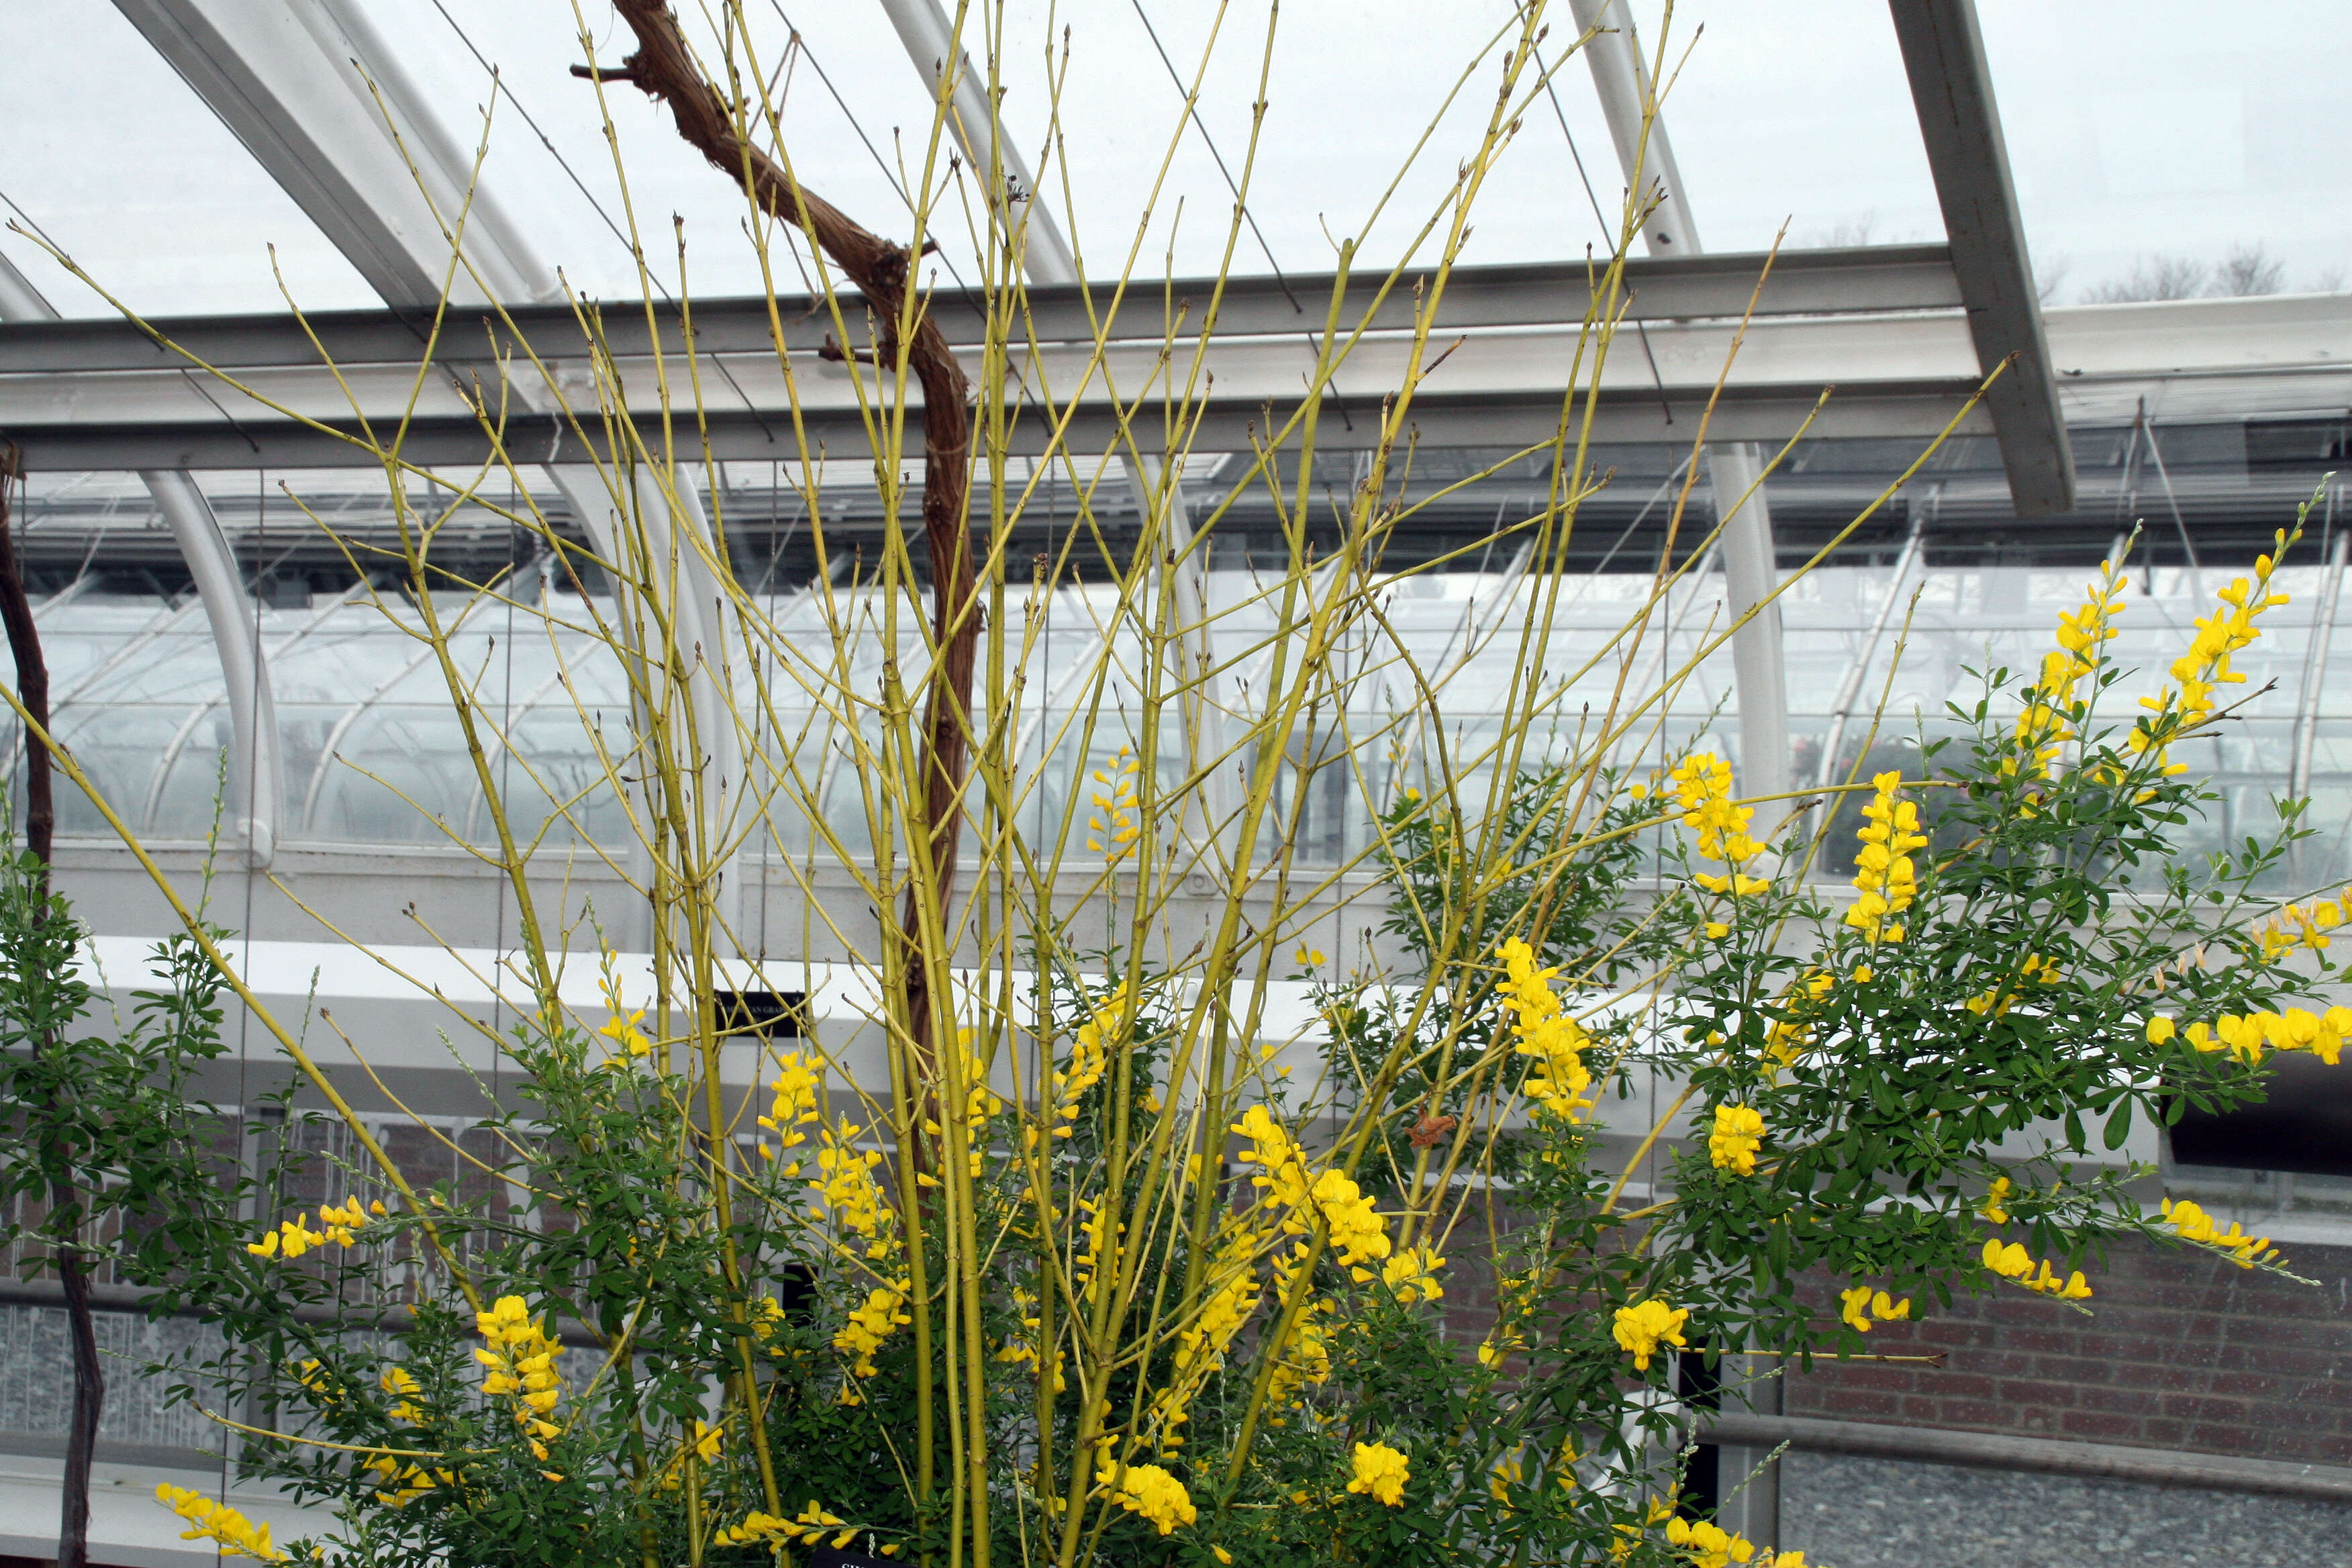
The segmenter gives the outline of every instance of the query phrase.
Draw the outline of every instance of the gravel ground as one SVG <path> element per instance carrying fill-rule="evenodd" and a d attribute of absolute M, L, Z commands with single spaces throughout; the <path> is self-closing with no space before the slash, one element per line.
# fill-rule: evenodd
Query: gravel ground
<path fill-rule="evenodd" d="M 1794 1451 L 1782 1459 L 1781 1549 L 1803 1548 L 1809 1563 L 1835 1568 L 2107 1568 L 2111 1565 L 2193 1564 L 2216 1568 L 2352 1568 L 2352 1506 L 2089 1479 L 2002 1472 Z"/>

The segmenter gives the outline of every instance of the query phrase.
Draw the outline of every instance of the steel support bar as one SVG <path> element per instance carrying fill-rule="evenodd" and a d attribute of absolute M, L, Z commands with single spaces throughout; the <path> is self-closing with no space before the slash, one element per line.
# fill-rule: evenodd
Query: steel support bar
<path fill-rule="evenodd" d="M 280 420 L 233 424 L 217 421 L 112 424 L 8 424 L 5 432 L 22 447 L 28 470 L 68 471 L 183 468 L 378 468 L 382 461 L 350 420 L 326 421 L 328 431 Z M 1421 395 L 1414 401 L 1412 426 L 1419 444 L 1430 447 L 1533 447 L 1557 436 L 1561 395 L 1539 390 L 1522 395 Z M 1818 437 L 1927 439 L 1958 413 L 1975 383 L 1943 380 L 1894 384 L 1833 400 L 1811 427 Z M 1654 391 L 1606 389 L 1595 404 L 1592 439 L 1602 444 L 1685 441 L 1705 400 L 1699 394 L 1663 405 Z M 1711 428 L 1738 441 L 1781 440 L 1816 409 L 1817 384 L 1728 388 L 1717 405 Z M 608 455 L 601 425 L 583 433 L 559 416 L 515 415 L 502 422 L 504 447 L 520 459 L 571 468 Z M 801 451 L 789 428 L 751 411 L 732 410 L 707 416 L 709 448 L 716 461 L 800 461 Z M 428 415 L 409 422 L 399 447 L 404 461 L 423 467 L 477 464 L 488 455 L 491 444 L 472 417 Z M 1246 451 L 1268 428 L 1268 404 L 1220 398 L 1203 405 L 1192 447 L 1202 452 Z M 865 450 L 866 431 L 852 411 L 829 408 L 803 416 L 810 443 L 837 453 Z M 1066 427 L 1066 449 L 1105 451 L 1122 436 L 1116 412 L 1097 404 L 1078 410 Z M 1052 445 L 1053 426 L 1033 417 L 1012 425 L 1006 444 L 1013 455 L 1037 455 Z M 659 414 L 639 414 L 636 427 L 656 450 L 662 434 Z M 1990 419 L 1973 415 L 1959 426 L 1960 434 L 1990 435 Z M 1318 446 L 1346 450 L 1327 423 Z M 591 510 L 611 511 L 611 501 L 592 500 Z"/>
<path fill-rule="evenodd" d="M 1874 662 L 1876 653 L 1912 570 L 1921 554 L 1928 510 L 1914 503 L 1905 542 L 1895 563 L 1885 596 L 1838 689 L 1830 711 L 1830 723 L 1818 763 L 1813 784 L 1820 788 L 1832 783 L 1843 738 L 1864 681 Z M 1824 822 L 1834 814 L 1834 803 L 1825 803 L 1820 809 L 1818 819 Z"/>
<path fill-rule="evenodd" d="M 1722 534 L 1727 609 L 1738 626 L 1731 642 L 1740 739 L 1739 787 L 1748 795 L 1780 795 L 1790 789 L 1788 708 L 1781 620 L 1773 595 L 1778 584 L 1777 563 L 1759 457 L 1732 432 L 1710 422 L 1708 465 Z M 1630 191 L 1643 213 L 1642 238 L 1653 257 L 1698 257 L 1703 248 L 1624 0 L 1571 0 L 1571 9 L 1587 39 L 1585 52 Z"/>
<path fill-rule="evenodd" d="M 233 726 L 228 790 L 236 839 L 253 868 L 269 866 L 283 817 L 284 784 L 273 694 L 259 645 L 257 607 L 245 593 L 242 572 L 209 504 L 186 473 L 138 463 L 140 476 L 173 537 L 203 602 L 224 679 Z M 56 321 L 55 309 L 5 257 L 0 257 L 0 321 Z M 112 803 L 128 810 L 135 803 Z"/>
<path fill-rule="evenodd" d="M 153 318 L 151 321 L 79 321 L 0 332 L 0 374 L 158 370 L 185 364 L 162 340 L 200 362 L 230 371 L 319 365 L 322 351 L 336 364 L 415 363 L 431 321 L 406 309 L 235 315 Z M 1961 301 L 1945 246 L 1919 246 L 1788 253 L 1773 263 L 1755 315 L 1851 317 L 1956 310 Z M 1580 261 L 1457 268 L 1440 304 L 1433 331 L 1575 325 L 1591 310 L 1594 273 Z M 1738 320 L 1746 311 L 1766 258 L 1751 253 L 1627 262 L 1623 300 L 1625 320 L 1651 322 Z M 822 300 L 780 297 L 773 318 L 764 298 L 698 299 L 692 306 L 696 349 L 705 354 L 773 354 L 778 319 L 788 352 L 814 353 L 833 330 Z M 1091 310 L 1076 283 L 1040 279 L 1029 289 L 1030 321 L 1040 342 L 1165 342 L 1170 326 L 1161 289 L 1130 292 L 1126 310 L 1112 317 L 1098 289 Z M 1216 337 L 1298 336 L 1298 319 L 1286 296 L 1269 279 L 1239 277 L 1227 282 L 1217 310 Z M 674 353 L 684 341 L 678 307 L 656 301 L 649 326 L 644 301 L 614 301 L 590 310 L 604 347 L 623 360 L 652 353 L 656 337 Z M 592 348 L 573 306 L 526 304 L 505 300 L 514 331 L 545 361 L 586 359 Z M 1408 278 L 1381 294 L 1381 279 L 1351 276 L 1340 320 L 1376 331 L 1411 331 L 1415 298 Z M 974 292 L 940 290 L 929 296 L 930 312 L 952 346 L 978 347 L 986 301 Z M 440 352 L 456 363 L 484 358 L 486 322 L 504 339 L 506 325 L 478 310 L 478 300 L 453 311 Z M 1194 331 L 1216 283 L 1202 278 L 1166 286 Z M 1300 296 L 1328 300 L 1332 275 L 1291 278 Z"/>
<path fill-rule="evenodd" d="M 1973 0 L 1888 0 L 1982 373 L 2009 363 L 1989 395 L 2016 513 L 2027 517 L 2064 514 L 2074 506 L 2075 479 L 1990 77 Z"/>
<path fill-rule="evenodd" d="M 1707 447 L 1708 477 L 1722 530 L 1722 558 L 1729 614 L 1753 617 L 1733 631 L 1731 643 L 1741 751 L 1738 766 L 1741 791 L 1750 795 L 1785 795 L 1792 785 L 1782 616 L 1775 593 L 1779 583 L 1770 524 L 1761 483 L 1762 467 L 1753 443 L 1728 442 Z M 1763 826 L 1769 828 L 1789 810 L 1785 804 L 1764 807 Z"/>
<path fill-rule="evenodd" d="M 1580 30 L 1589 36 L 1584 51 L 1628 186 L 1635 193 L 1643 217 L 1642 239 L 1652 257 L 1696 257 L 1703 250 L 1663 120 L 1656 114 L 1646 66 L 1640 54 L 1630 14 L 1622 0 L 1571 0 L 1570 8 Z"/>

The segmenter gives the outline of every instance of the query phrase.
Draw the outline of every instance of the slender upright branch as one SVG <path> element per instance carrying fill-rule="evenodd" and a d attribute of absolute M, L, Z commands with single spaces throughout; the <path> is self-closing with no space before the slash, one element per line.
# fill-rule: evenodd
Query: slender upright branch
<path fill-rule="evenodd" d="M 919 300 L 909 306 L 913 258 L 908 249 L 869 231 L 799 183 L 787 168 L 748 142 L 723 96 L 700 72 L 666 0 L 616 0 L 615 10 L 633 30 L 639 47 L 618 67 L 575 70 L 630 83 L 668 108 L 681 136 L 779 220 L 803 229 L 864 295 L 878 334 L 877 364 L 905 363 L 921 387 L 924 448 L 923 523 L 933 583 L 932 644 L 937 653 L 927 684 L 924 726 L 922 852 L 936 869 L 934 902 L 942 914 L 950 907 L 961 822 L 961 803 L 969 765 L 970 711 L 980 628 L 968 513 L 971 436 L 968 378 Z M 921 879 L 909 887 L 901 918 L 907 1025 L 919 1058 L 934 1052 L 930 972 L 919 921 Z"/>

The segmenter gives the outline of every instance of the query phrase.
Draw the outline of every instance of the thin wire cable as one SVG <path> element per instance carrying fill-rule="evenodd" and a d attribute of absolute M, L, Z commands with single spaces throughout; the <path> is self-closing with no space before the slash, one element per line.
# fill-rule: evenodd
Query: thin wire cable
<path fill-rule="evenodd" d="M 848 121 L 860 141 L 911 216 L 918 212 L 910 194 L 892 165 L 880 153 L 845 98 L 841 94 L 778 0 L 770 0 L 771 6 L 791 32 L 793 46 L 807 62 Z M 971 286 L 965 282 L 950 258 L 941 250 L 932 252 L 960 289 L 969 291 Z"/>
<path fill-rule="evenodd" d="M 1601 205 L 1557 93 L 1554 77 L 1538 47 L 1534 52 L 1535 60 L 1543 75 L 1545 88 L 1597 221 L 1605 246 L 1613 249 L 1614 244 L 1611 225 Z"/>
<path fill-rule="evenodd" d="M 182 379 L 211 405 L 234 430 L 246 439 L 257 455 L 261 449 L 257 441 L 210 392 L 194 372 L 183 368 L 180 373 Z M 66 248 L 4 191 L 0 189 L 0 204 L 4 204 L 27 226 L 33 234 L 61 256 L 66 255 Z"/>
<path fill-rule="evenodd" d="M 488 60 L 440 0 L 433 0 L 436 6 L 481 67 L 489 74 L 494 94 L 503 94 L 634 261 L 638 250 L 507 83 L 499 68 Z M 761 411 L 721 358 L 714 355 L 709 360 L 757 420 Z M 667 302 L 676 303 L 676 297 L 649 268 L 646 273 Z"/>
<path fill-rule="evenodd" d="M 1289 287 L 1270 246 L 1243 197 L 1240 188 L 1199 114 L 1197 108 L 1144 10 L 1141 0 L 1130 1 L 1179 95 L 1185 100 L 1188 116 L 1202 139 L 1267 261 L 1278 285 L 1296 310 L 1303 314 L 1305 310 Z"/>

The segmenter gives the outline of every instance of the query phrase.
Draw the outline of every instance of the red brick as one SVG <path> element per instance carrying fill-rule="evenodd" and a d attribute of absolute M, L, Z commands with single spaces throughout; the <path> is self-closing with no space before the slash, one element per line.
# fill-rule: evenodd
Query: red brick
<path fill-rule="evenodd" d="M 2029 1404 L 2069 1405 L 2074 1402 L 2074 1391 L 2067 1386 L 2020 1380 L 2002 1381 L 1997 1387 L 1998 1396 L 2002 1400 L 2021 1405 Z"/>
<path fill-rule="evenodd" d="M 2067 1436 L 2095 1441 L 2125 1441 L 2137 1435 L 2140 1424 L 2134 1416 L 2076 1410 L 2065 1413 L 2061 1428 Z"/>
<path fill-rule="evenodd" d="M 1938 1425 L 1997 1429 L 2010 1424 L 2011 1408 L 1994 1402 L 1956 1399 L 1940 1402 L 1943 1414 Z"/>

